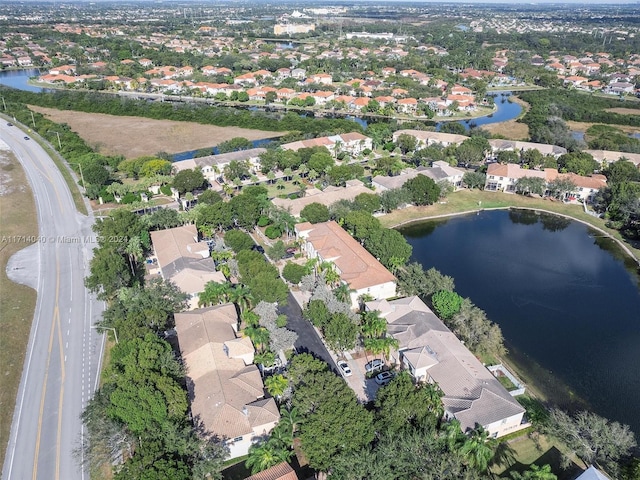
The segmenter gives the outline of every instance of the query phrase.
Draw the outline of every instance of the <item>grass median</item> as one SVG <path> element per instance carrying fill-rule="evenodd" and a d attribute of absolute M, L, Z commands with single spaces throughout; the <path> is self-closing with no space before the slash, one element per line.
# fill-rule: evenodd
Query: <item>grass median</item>
<path fill-rule="evenodd" d="M 8 443 L 14 408 L 36 303 L 36 291 L 28 287 L 14 283 L 6 275 L 7 262 L 12 255 L 23 248 L 27 247 L 30 243 L 23 241 L 28 237 L 38 236 L 38 229 L 34 198 L 21 165 L 9 150 L 0 150 L 0 333 L 0 399 L 0 464 L 4 463 L 5 449 Z"/>

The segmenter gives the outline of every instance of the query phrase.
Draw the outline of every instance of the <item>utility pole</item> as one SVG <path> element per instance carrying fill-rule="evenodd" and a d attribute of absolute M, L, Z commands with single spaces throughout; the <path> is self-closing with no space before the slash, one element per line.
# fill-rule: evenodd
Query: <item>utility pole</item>
<path fill-rule="evenodd" d="M 57 136 L 58 143 L 59 145 L 59 149 L 61 149 L 61 143 L 60 136 L 59 132 L 52 132 L 55 133 Z"/>
<path fill-rule="evenodd" d="M 36 126 L 36 125 L 34 117 L 33 111 L 30 111 L 31 116 L 32 120 L 33 127 L 35 130 Z"/>
<path fill-rule="evenodd" d="M 4 96 L 2 98 L 3 105 L 5 112 L 7 109 L 6 104 Z"/>

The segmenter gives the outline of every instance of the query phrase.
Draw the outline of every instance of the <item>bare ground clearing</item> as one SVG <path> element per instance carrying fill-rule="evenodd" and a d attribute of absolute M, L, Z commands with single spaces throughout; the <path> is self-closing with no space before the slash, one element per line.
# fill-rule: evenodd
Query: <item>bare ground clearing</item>
<path fill-rule="evenodd" d="M 617 113 L 623 115 L 640 115 L 640 109 L 625 108 L 621 107 L 618 107 L 614 108 L 604 109 L 608 112 Z"/>
<path fill-rule="evenodd" d="M 196 123 L 122 116 L 62 110 L 33 106 L 28 107 L 57 123 L 65 123 L 94 149 L 103 155 L 124 155 L 127 159 L 147 155 L 153 155 L 159 152 L 176 153 L 210 147 L 236 137 L 242 137 L 252 140 L 277 137 L 286 133 L 247 129 L 236 127 L 221 127 Z"/>
<path fill-rule="evenodd" d="M 570 130 L 577 131 L 586 132 L 587 129 L 594 125 L 607 125 L 620 130 L 626 133 L 640 133 L 640 128 L 631 126 L 612 124 L 595 123 L 587 122 L 583 122 L 567 121 L 566 123 Z"/>

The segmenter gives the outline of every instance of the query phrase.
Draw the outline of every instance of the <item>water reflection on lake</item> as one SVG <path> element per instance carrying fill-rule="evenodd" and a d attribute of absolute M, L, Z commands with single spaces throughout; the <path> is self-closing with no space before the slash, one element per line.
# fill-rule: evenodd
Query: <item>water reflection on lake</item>
<path fill-rule="evenodd" d="M 524 367 L 535 377 L 534 383 L 557 403 L 574 406 L 587 405 L 600 415 L 629 424 L 640 434 L 640 410 L 637 406 L 640 395 L 640 285 L 636 264 L 623 254 L 615 243 L 582 224 L 559 217 L 520 210 L 483 212 L 478 215 L 452 218 L 444 222 L 431 222 L 405 228 L 401 230 L 414 249 L 413 258 L 428 268 L 433 267 L 455 278 L 456 290 L 486 311 L 489 318 L 501 326 L 512 360 Z"/>

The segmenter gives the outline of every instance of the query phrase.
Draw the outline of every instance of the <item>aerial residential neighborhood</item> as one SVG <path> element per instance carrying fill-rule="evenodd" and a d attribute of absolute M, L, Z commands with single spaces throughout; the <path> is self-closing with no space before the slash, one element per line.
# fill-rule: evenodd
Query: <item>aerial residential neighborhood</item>
<path fill-rule="evenodd" d="M 640 11 L 636 4 L 383 3 L 85 2 L 8 2 L 0 4 L 0 261 L 6 274 L 0 277 L 0 430 L 3 479 L 75 479 L 364 480 L 451 479 L 638 480 L 640 473 L 638 394 L 640 267 Z"/>

